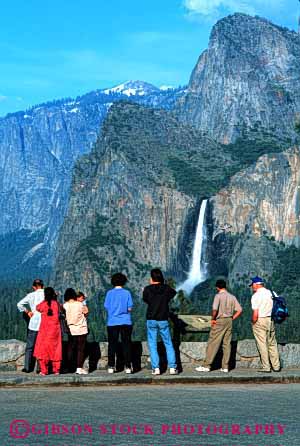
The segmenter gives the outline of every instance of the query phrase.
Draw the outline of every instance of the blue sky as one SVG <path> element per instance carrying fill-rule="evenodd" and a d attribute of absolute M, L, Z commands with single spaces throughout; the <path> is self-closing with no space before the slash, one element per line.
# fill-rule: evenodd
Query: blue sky
<path fill-rule="evenodd" d="M 243 12 L 263 16 L 281 25 L 295 30 L 300 4 L 298 0 L 112 0 L 26 0 L 10 0 L 1 5 L 0 49 L 0 116 L 12 111 L 23 110 L 35 104 L 62 97 L 73 97 L 98 88 L 110 87 L 127 80 L 142 80 L 158 85 L 183 85 L 187 83 L 191 72 L 200 54 L 207 46 L 211 27 L 220 18 L 234 12 Z"/>

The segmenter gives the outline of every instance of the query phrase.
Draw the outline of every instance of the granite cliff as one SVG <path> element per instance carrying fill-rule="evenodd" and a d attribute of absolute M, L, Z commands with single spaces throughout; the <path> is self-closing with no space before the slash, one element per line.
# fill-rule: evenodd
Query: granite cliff
<path fill-rule="evenodd" d="M 141 82 L 130 82 L 117 91 L 111 90 L 100 90 L 89 93 L 74 100 L 67 99 L 39 105 L 29 110 L 8 115 L 4 118 L 0 118 L 0 206 L 2 210 L 2 217 L 0 221 L 0 237 L 1 255 L 0 277 L 6 278 L 10 276 L 18 277 L 36 274 L 44 274 L 51 266 L 59 229 L 63 221 L 67 206 L 73 166 L 78 157 L 90 151 L 98 136 L 102 122 L 113 102 L 126 99 L 153 107 L 172 108 L 176 99 L 183 93 L 181 89 L 162 91 L 155 87 Z"/>
<path fill-rule="evenodd" d="M 295 125 L 299 124 L 300 114 L 300 39 L 297 33 L 275 25 L 267 20 L 242 14 L 235 14 L 219 21 L 213 28 L 210 38 L 208 49 L 202 53 L 192 73 L 186 94 L 179 101 L 177 112 L 183 121 L 193 125 L 207 134 L 225 144 L 232 142 L 246 133 L 263 129 L 278 137 L 292 140 L 296 137 Z"/>
<path fill-rule="evenodd" d="M 69 209 L 59 239 L 53 280 L 61 289 L 71 284 L 80 286 L 91 294 L 107 285 L 111 271 L 121 269 L 130 275 L 130 285 L 137 292 L 142 285 L 151 265 L 156 265 L 182 279 L 189 266 L 189 259 L 198 218 L 200 200 L 211 192 L 212 184 L 224 184 L 224 168 L 233 168 L 235 163 L 228 154 L 222 151 L 222 147 L 189 126 L 184 126 L 168 112 L 148 109 L 141 106 L 122 103 L 113 106 L 103 125 L 102 133 L 92 153 L 81 158 L 75 166 Z"/>
<path fill-rule="evenodd" d="M 270 154 L 260 157 L 255 164 L 233 176 L 228 186 L 217 193 L 210 201 L 212 208 L 212 223 L 213 227 L 212 240 L 219 250 L 221 242 L 225 246 L 230 247 L 232 251 L 227 251 L 228 270 L 230 279 L 234 281 L 243 276 L 249 277 L 259 271 L 262 276 L 271 277 L 276 266 L 277 258 L 276 247 L 300 246 L 300 176 L 300 147 L 294 147 L 282 153 Z"/>
<path fill-rule="evenodd" d="M 193 299 L 198 305 L 200 312 L 209 312 L 211 305 L 211 288 L 219 275 L 228 278 L 231 291 L 238 297 L 243 307 L 243 317 L 235 324 L 239 339 L 251 336 L 251 326 L 249 322 L 251 315 L 249 278 L 258 275 L 265 279 L 267 286 L 286 298 L 291 315 L 286 322 L 277 328 L 278 339 L 283 343 L 291 339 L 299 342 L 298 320 L 300 312 L 299 287 L 300 254 L 299 243 L 300 230 L 299 225 L 300 201 L 299 193 L 300 149 L 298 145 L 279 153 L 270 153 L 262 156 L 252 165 L 233 175 L 228 185 L 209 199 L 210 211 L 207 222 L 209 237 L 207 254 L 210 281 L 202 284 L 195 289 Z"/>

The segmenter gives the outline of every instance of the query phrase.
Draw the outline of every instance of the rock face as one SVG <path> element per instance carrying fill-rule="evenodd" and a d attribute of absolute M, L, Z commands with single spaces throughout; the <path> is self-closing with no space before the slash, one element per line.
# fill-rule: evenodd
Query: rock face
<path fill-rule="evenodd" d="M 221 172 L 225 164 L 231 166 L 232 162 L 229 156 L 223 154 L 218 145 L 203 137 L 194 129 L 182 125 L 167 112 L 151 110 L 134 104 L 114 104 L 103 126 L 102 134 L 91 154 L 85 156 L 76 164 L 68 212 L 59 239 L 53 279 L 56 285 L 62 288 L 75 284 L 83 288 L 92 294 L 107 284 L 111 272 L 121 269 L 130 275 L 130 287 L 139 292 L 142 283 L 151 266 L 158 266 L 180 278 L 188 269 L 199 209 L 199 200 L 207 194 L 210 183 L 205 181 L 207 174 L 205 160 L 208 152 L 214 153 L 214 167 L 212 171 L 211 180 Z"/>
<path fill-rule="evenodd" d="M 222 190 L 211 200 L 214 208 L 214 237 L 224 230 L 233 234 L 240 234 L 249 231 L 255 236 L 269 235 L 274 237 L 276 241 L 281 241 L 288 245 L 293 244 L 299 248 L 300 242 L 300 180 L 299 176 L 300 166 L 300 147 L 295 147 L 282 153 L 262 156 L 254 165 L 233 176 L 228 187 Z"/>
<path fill-rule="evenodd" d="M 25 346 L 26 346 L 24 342 L 14 339 L 9 340 L 0 340 L 0 371 L 7 371 L 18 370 L 23 366 L 24 362 Z"/>
<path fill-rule="evenodd" d="M 192 73 L 186 95 L 180 99 L 178 107 L 178 114 L 184 121 L 195 126 L 225 144 L 233 141 L 249 129 L 264 128 L 281 138 L 295 138 L 295 124 L 299 122 L 300 112 L 300 39 L 297 33 L 277 26 L 264 19 L 240 14 L 235 14 L 219 21 L 212 30 L 208 49 L 201 55 Z"/>
<path fill-rule="evenodd" d="M 128 98 L 128 94 L 106 91 L 95 91 L 74 100 L 69 99 L 50 103 L 35 107 L 28 111 L 8 115 L 4 118 L 0 118 L 0 161 L 1 183 L 0 206 L 2 210 L 2 217 L 0 221 L 0 237 L 1 255 L 5 261 L 0 268 L 0 276 L 18 275 L 34 268 L 34 275 L 51 265 L 58 232 L 63 220 L 66 210 L 73 166 L 78 157 L 90 151 L 97 138 L 103 120 L 113 102 Z M 138 94 L 129 98 L 131 100 L 156 107 L 172 108 L 175 100 L 181 95 L 181 90 L 162 91 L 148 84 L 141 93 L 142 84 L 140 81 Z M 135 85 L 131 85 L 132 92 Z"/>
<path fill-rule="evenodd" d="M 300 150 L 298 146 L 281 153 L 264 155 L 255 164 L 233 176 L 228 187 L 224 188 L 209 201 L 212 207 L 213 234 L 212 238 L 214 243 L 220 247 L 221 241 L 228 249 L 230 237 L 236 238 L 233 249 L 227 252 L 228 261 L 231 279 L 240 274 L 249 275 L 261 270 L 261 274 L 270 275 L 276 265 L 276 255 L 272 241 L 279 242 L 285 245 L 294 245 L 299 248 L 300 240 L 300 198 L 299 194 L 300 184 L 299 174 L 300 168 Z"/>

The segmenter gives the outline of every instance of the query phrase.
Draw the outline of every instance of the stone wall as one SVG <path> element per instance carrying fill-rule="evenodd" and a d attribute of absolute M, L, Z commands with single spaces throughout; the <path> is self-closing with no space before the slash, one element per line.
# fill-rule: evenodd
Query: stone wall
<path fill-rule="evenodd" d="M 24 362 L 25 342 L 14 340 L 4 340 L 0 341 L 0 372 L 22 370 Z M 254 340 L 244 340 L 232 344 L 232 357 L 231 364 L 232 368 L 256 368 L 260 367 L 259 355 Z M 191 367 L 201 363 L 205 359 L 206 347 L 206 342 L 181 342 L 177 349 L 183 369 Z M 284 345 L 279 345 L 282 367 L 287 368 L 295 368 L 300 367 L 300 344 L 286 344 Z M 136 363 L 140 364 L 141 368 L 150 368 L 148 347 L 146 342 L 133 342 L 133 350 Z M 102 342 L 96 345 L 98 354 L 97 363 L 97 369 L 105 369 L 107 366 L 107 342 Z M 218 357 L 215 366 L 218 367 Z M 91 350 L 94 346 L 88 345 Z M 85 364 L 88 368 L 88 359 Z"/>
<path fill-rule="evenodd" d="M 0 340 L 0 371 L 13 371 L 18 370 L 23 368 L 24 360 L 25 347 L 25 343 L 21 341 L 13 339 L 14 340 Z"/>

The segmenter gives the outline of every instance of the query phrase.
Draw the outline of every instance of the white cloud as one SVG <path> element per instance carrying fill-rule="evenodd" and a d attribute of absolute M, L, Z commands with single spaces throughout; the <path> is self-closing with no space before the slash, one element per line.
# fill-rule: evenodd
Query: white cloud
<path fill-rule="evenodd" d="M 184 0 L 183 4 L 187 11 L 189 16 L 198 16 L 204 18 L 216 17 L 227 13 L 240 12 L 253 15 L 263 13 L 267 8 L 269 9 L 278 10 L 282 8 L 286 0 L 274 0 L 270 6 L 270 0 Z"/>
<path fill-rule="evenodd" d="M 246 8 L 247 12 L 252 8 L 243 1 L 235 0 L 185 0 L 184 5 L 188 12 L 192 15 L 212 16 L 218 13 L 219 10 L 224 8 L 229 11 L 238 10 L 242 12 L 241 10 L 245 11 Z"/>

